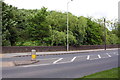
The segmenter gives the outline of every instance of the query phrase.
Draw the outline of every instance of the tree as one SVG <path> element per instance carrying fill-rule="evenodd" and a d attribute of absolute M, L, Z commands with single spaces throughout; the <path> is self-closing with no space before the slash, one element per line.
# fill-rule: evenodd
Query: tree
<path fill-rule="evenodd" d="M 57 45 L 62 45 L 66 46 L 66 41 L 67 37 L 66 33 L 62 32 L 64 31 L 59 31 L 54 30 L 53 29 L 52 34 L 50 38 L 51 40 L 51 45 L 57 46 L 55 45 L 59 46 Z M 72 32 L 69 32 L 69 44 L 72 45 L 76 44 L 76 40 L 75 36 L 73 36 Z"/>
<path fill-rule="evenodd" d="M 14 46 L 17 39 L 17 35 L 16 31 L 17 31 L 16 27 L 18 22 L 17 23 L 18 18 L 16 18 L 17 16 L 17 8 L 16 7 L 12 7 L 10 4 L 10 6 L 6 4 L 3 2 L 2 3 L 3 7 L 2 8 L 2 16 L 3 14 L 2 18 L 2 22 L 3 20 L 2 25 L 3 25 L 2 30 L 3 34 L 2 37 L 3 35 L 2 42 L 3 40 L 3 45 L 9 45 Z"/>
<path fill-rule="evenodd" d="M 92 19 L 88 19 L 87 24 L 86 33 L 85 37 L 87 38 L 84 39 L 84 43 L 88 45 L 97 45 L 102 44 L 102 35 L 103 37 L 101 26 L 95 22 L 93 21 L 90 20 Z"/>
<path fill-rule="evenodd" d="M 37 11 L 36 13 L 31 16 L 29 24 L 27 27 L 28 32 L 30 37 L 32 41 L 34 41 L 39 40 L 42 44 L 44 42 L 43 38 L 45 37 L 49 37 L 50 29 L 50 27 L 45 23 L 47 23 L 46 20 L 47 12 L 47 8 L 45 8 L 43 7 L 42 9 Z"/>
<path fill-rule="evenodd" d="M 48 25 L 51 26 L 52 29 L 54 30 L 61 31 L 65 32 L 67 28 L 66 27 L 66 14 L 61 12 L 51 11 L 50 11 L 48 16 L 47 17 L 46 22 L 47 20 Z"/>
<path fill-rule="evenodd" d="M 55 46 L 57 45 L 66 46 L 67 38 L 67 13 L 65 12 L 66 13 L 55 11 L 47 11 L 47 8 L 44 7 L 40 9 L 17 9 L 17 8 L 2 2 L 3 7 L 2 20 L 2 40 L 3 46 L 27 46 Z M 103 23 L 104 23 L 102 18 L 100 19 L 95 19 L 91 17 L 77 16 L 73 15 L 72 13 L 68 13 L 69 15 L 69 45 L 92 45 L 98 45 L 103 44 L 104 38 L 104 27 Z M 118 38 L 120 38 L 119 33 L 119 26 L 117 20 L 114 20 L 114 26 L 112 23 L 112 31 L 109 31 L 106 27 L 106 32 L 107 44 L 118 44 Z M 110 25 L 112 21 L 108 20 L 105 22 L 108 23 Z"/>
<path fill-rule="evenodd" d="M 80 45 L 85 44 L 83 42 L 85 38 L 87 25 L 87 18 L 86 18 L 82 16 L 80 17 L 78 17 L 77 24 L 78 25 L 74 27 L 73 32 L 76 37 L 77 41 L 77 45 Z"/>

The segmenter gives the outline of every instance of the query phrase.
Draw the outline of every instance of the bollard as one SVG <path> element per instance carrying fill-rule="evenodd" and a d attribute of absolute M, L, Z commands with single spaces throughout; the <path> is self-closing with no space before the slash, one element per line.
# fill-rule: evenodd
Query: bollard
<path fill-rule="evenodd" d="M 36 50 L 32 49 L 31 54 L 31 59 L 32 61 L 36 61 Z"/>

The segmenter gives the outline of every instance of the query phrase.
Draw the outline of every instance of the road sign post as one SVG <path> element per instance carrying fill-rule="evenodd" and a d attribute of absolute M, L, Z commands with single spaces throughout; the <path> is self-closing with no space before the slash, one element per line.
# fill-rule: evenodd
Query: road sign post
<path fill-rule="evenodd" d="M 36 50 L 34 49 L 32 49 L 31 54 L 31 59 L 32 61 L 36 61 Z"/>

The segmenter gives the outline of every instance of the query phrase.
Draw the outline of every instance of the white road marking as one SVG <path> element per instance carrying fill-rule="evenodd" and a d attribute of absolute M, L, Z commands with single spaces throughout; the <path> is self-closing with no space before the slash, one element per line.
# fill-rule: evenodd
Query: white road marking
<path fill-rule="evenodd" d="M 106 54 L 110 57 L 112 56 L 107 53 Z"/>
<path fill-rule="evenodd" d="M 96 55 L 97 58 L 94 58 L 90 59 L 90 58 L 89 56 L 89 60 L 92 60 L 99 59 L 101 56 L 100 55 Z M 92 56 L 94 56 L 93 54 Z M 88 57 L 87 58 L 88 60 Z"/>
<path fill-rule="evenodd" d="M 95 60 L 100 58 L 93 58 L 95 59 L 89 59 L 91 60 Z"/>
<path fill-rule="evenodd" d="M 90 59 L 90 55 L 88 55 L 87 58 L 88 61 Z"/>
<path fill-rule="evenodd" d="M 100 54 L 99 56 L 98 54 L 98 58 L 101 58 Z"/>
<path fill-rule="evenodd" d="M 20 66 L 17 67 L 31 67 L 40 66 L 49 65 L 51 64 L 39 64 L 37 65 L 32 65 Z"/>
<path fill-rule="evenodd" d="M 60 62 L 55 64 L 58 64 L 69 63 L 71 63 L 71 61 L 66 61 L 68 62 Z"/>
<path fill-rule="evenodd" d="M 81 55 L 79 56 L 75 56 L 78 57 L 86 57 L 88 55 Z"/>
<path fill-rule="evenodd" d="M 36 59 L 39 60 L 48 60 L 59 59 L 57 58 L 50 58 L 46 59 Z"/>
<path fill-rule="evenodd" d="M 44 59 L 37 59 L 40 60 L 47 60 L 58 59 L 55 61 L 51 64 L 52 63 L 42 64 L 30 65 L 18 66 L 16 67 L 31 67 L 40 66 L 49 65 L 56 64 L 69 63 L 73 62 L 77 57 L 85 57 L 83 56 L 76 56 L 72 58 L 71 61 L 64 62 L 56 63 L 63 59 L 64 58 L 56 58 Z M 93 60 L 101 58 L 104 58 L 99 55 L 98 54 L 98 58 L 90 59 L 90 55 L 85 55 L 87 58 L 87 60 Z M 105 53 L 109 56 L 107 57 L 111 57 L 112 56 L 108 53 Z M 118 55 L 118 53 L 114 53 L 116 52 L 113 53 Z"/>
<path fill-rule="evenodd" d="M 31 65 L 19 66 L 15 66 L 18 67 L 34 67 L 39 66 L 52 65 L 56 65 L 53 63 L 54 64 L 47 63 L 49 64 L 43 64 Z M 65 62 L 55 63 L 57 64 L 70 63 L 72 62 L 70 61 Z"/>
<path fill-rule="evenodd" d="M 77 58 L 75 57 L 70 61 L 72 62 Z"/>
<path fill-rule="evenodd" d="M 52 63 L 54 64 L 63 59 L 64 58 L 61 58 L 57 60 Z"/>

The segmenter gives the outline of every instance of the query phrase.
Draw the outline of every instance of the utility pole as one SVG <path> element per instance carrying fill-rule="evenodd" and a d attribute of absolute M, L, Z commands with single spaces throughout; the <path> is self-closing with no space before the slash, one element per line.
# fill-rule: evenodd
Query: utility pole
<path fill-rule="evenodd" d="M 105 23 L 106 21 L 104 17 L 104 46 L 106 51 L 106 27 Z"/>

